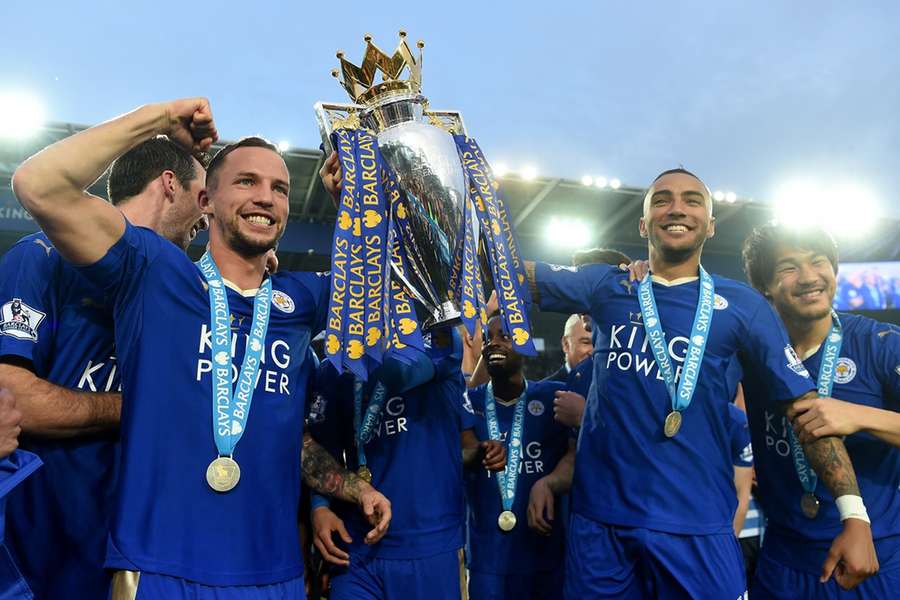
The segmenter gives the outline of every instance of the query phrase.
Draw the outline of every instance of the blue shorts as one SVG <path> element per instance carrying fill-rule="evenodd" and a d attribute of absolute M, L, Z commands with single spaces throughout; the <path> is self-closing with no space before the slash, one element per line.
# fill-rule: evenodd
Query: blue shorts
<path fill-rule="evenodd" d="M 129 571 L 116 571 L 113 576 L 110 596 L 110 600 L 306 600 L 304 580 L 302 576 L 291 580 L 274 584 L 255 586 L 210 586 L 188 581 L 183 579 L 159 574 Z"/>
<path fill-rule="evenodd" d="M 839 587 L 833 576 L 826 584 L 819 583 L 819 575 L 785 566 L 763 552 L 758 559 L 756 572 L 752 586 L 751 599 L 756 600 L 795 600 L 808 599 L 841 600 L 848 599 L 871 600 L 882 600 L 890 598 L 897 598 L 900 593 L 900 568 L 896 565 L 891 565 L 886 571 L 883 564 L 881 570 L 874 576 L 869 578 L 852 590 L 846 591 Z"/>
<path fill-rule="evenodd" d="M 565 599 L 572 600 L 614 598 L 622 600 L 665 599 L 700 599 L 743 600 L 747 594 L 742 554 L 736 537 L 732 534 L 700 535 L 678 535 L 638 528 L 627 528 L 607 525 L 572 513 L 568 532 L 565 571 Z"/>
<path fill-rule="evenodd" d="M 462 549 L 420 559 L 394 559 L 359 557 L 351 553 L 349 566 L 333 570 L 330 582 L 330 600 L 459 600 L 465 598 L 465 578 Z"/>
<path fill-rule="evenodd" d="M 0 600 L 30 600 L 34 597 L 26 580 L 21 573 L 5 543 L 0 542 Z"/>
<path fill-rule="evenodd" d="M 498 575 L 473 571 L 469 570 L 469 600 L 562 600 L 563 594 L 563 569 L 554 571 L 509 575 Z"/>

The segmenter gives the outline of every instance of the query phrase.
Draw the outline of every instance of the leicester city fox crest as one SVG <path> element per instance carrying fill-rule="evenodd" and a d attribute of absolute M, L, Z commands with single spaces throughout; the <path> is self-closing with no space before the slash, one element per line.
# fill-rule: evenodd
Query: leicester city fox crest
<path fill-rule="evenodd" d="M 0 334 L 27 341 L 38 342 L 38 328 L 47 314 L 28 305 L 19 298 L 15 298 L 5 303 L 0 310 Z"/>

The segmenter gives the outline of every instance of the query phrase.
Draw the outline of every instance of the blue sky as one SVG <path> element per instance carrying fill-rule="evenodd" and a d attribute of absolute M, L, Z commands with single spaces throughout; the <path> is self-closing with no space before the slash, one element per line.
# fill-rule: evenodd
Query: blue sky
<path fill-rule="evenodd" d="M 900 186 L 900 3 L 779 2 L 469 2 L 252 2 L 171 2 L 76 2 L 4 0 L 0 6 L 0 89 L 29 89 L 44 99 L 50 119 L 92 124 L 146 102 L 200 93 L 210 98 L 223 136 L 230 139 L 255 132 L 305 148 L 319 145 L 311 105 L 317 100 L 346 101 L 346 94 L 328 72 L 337 65 L 334 50 L 344 49 L 351 60 L 360 59 L 367 31 L 384 50 L 394 49 L 397 29 L 408 29 L 411 41 L 426 40 L 422 88 L 434 108 L 458 108 L 493 162 L 536 165 L 541 174 L 577 178 L 586 173 L 619 178 L 628 185 L 645 185 L 656 172 L 680 163 L 700 173 L 712 188 L 731 189 L 746 197 L 770 199 L 782 181 L 802 177 L 828 184 L 849 180 L 869 187 L 887 208 L 900 215 L 891 193 Z"/>

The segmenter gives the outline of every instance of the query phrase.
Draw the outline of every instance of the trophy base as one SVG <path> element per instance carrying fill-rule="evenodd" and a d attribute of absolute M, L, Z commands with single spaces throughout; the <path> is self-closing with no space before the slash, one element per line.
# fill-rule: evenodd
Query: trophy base
<path fill-rule="evenodd" d="M 445 301 L 424 320 L 422 324 L 423 331 L 428 331 L 440 327 L 444 327 L 455 326 L 461 323 L 461 314 L 451 301 Z"/>

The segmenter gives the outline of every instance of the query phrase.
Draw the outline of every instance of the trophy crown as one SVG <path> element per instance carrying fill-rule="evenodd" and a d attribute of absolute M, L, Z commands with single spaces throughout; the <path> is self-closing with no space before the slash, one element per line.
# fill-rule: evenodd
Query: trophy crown
<path fill-rule="evenodd" d="M 361 66 L 357 66 L 346 59 L 343 52 L 338 52 L 337 57 L 340 61 L 341 84 L 356 104 L 368 104 L 386 95 L 419 93 L 421 86 L 421 67 L 423 42 L 419 41 L 416 45 L 419 50 L 418 60 L 414 57 L 410 48 L 406 42 L 406 31 L 399 31 L 400 42 L 392 55 L 388 55 L 373 43 L 371 34 L 364 35 L 366 49 Z M 382 81 L 375 83 L 375 76 L 380 71 L 382 75 Z M 338 77 L 338 70 L 333 70 L 331 75 Z M 403 79 L 404 71 L 408 75 Z"/>

